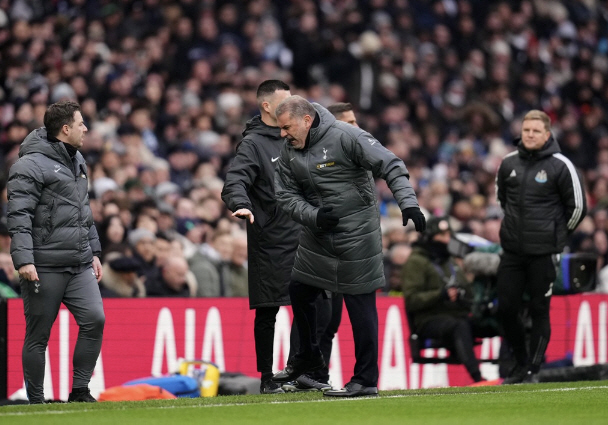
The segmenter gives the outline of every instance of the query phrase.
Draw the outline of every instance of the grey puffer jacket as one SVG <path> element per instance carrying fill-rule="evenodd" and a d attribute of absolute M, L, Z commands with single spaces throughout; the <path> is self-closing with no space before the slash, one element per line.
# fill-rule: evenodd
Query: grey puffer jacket
<path fill-rule="evenodd" d="M 89 204 L 87 168 L 82 153 L 76 152 L 73 162 L 62 142 L 48 142 L 45 128 L 40 128 L 31 132 L 21 145 L 18 160 L 10 169 L 8 181 L 8 205 L 7 224 L 12 238 L 11 245 L 11 255 L 16 269 L 28 264 L 33 264 L 37 267 L 66 267 L 86 265 L 92 262 L 94 255 L 99 256 L 101 247 Z"/>
<path fill-rule="evenodd" d="M 347 294 L 366 294 L 384 286 L 383 260 L 379 211 L 375 194 L 374 176 L 385 179 L 401 209 L 418 206 L 414 190 L 408 179 L 409 175 L 403 161 L 381 145 L 372 135 L 358 128 L 335 119 L 325 108 L 313 103 L 320 121 L 318 126 L 310 128 L 310 142 L 303 150 L 297 150 L 286 143 L 282 149 L 278 167 L 275 171 L 275 192 L 279 206 L 296 221 L 304 225 L 291 278 L 300 282 L 324 289 Z M 340 223 L 330 232 L 324 231 L 316 226 L 317 213 L 321 207 L 333 207 L 332 214 L 340 216 Z"/>

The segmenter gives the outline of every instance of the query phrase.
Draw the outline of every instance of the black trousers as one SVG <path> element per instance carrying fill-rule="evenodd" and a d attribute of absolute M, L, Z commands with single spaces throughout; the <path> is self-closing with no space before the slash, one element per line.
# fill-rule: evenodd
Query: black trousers
<path fill-rule="evenodd" d="M 342 294 L 332 293 L 330 297 L 326 297 L 322 290 L 315 301 L 317 314 L 316 335 L 318 342 L 326 367 L 312 373 L 311 377 L 317 381 L 326 383 L 329 382 L 329 365 L 331 357 L 333 339 L 338 329 L 341 322 L 343 308 L 344 298 Z M 288 362 L 299 351 L 300 340 L 295 319 L 292 323 L 290 338 L 290 352 Z"/>
<path fill-rule="evenodd" d="M 472 379 L 477 382 L 481 380 L 481 376 L 478 363 L 474 351 L 473 336 L 471 324 L 466 318 L 455 317 L 447 315 L 438 316 L 425 323 L 423 327 L 419 330 L 419 334 L 424 337 L 443 340 L 449 342 L 449 349 L 454 351 L 458 359 L 465 367 Z"/>
<path fill-rule="evenodd" d="M 278 306 L 274 307 L 264 307 L 256 308 L 254 324 L 254 336 L 256 355 L 257 370 L 262 373 L 262 379 L 270 379 L 272 376 L 273 352 L 274 337 L 275 331 L 276 316 L 279 310 Z"/>
<path fill-rule="evenodd" d="M 366 386 L 377 387 L 378 377 L 378 319 L 376 305 L 376 294 L 373 292 L 368 294 L 360 294 L 356 295 L 344 294 L 344 299 L 351 323 L 355 348 L 355 356 L 356 360 L 353 377 L 349 381 Z M 323 355 L 321 351 L 317 336 L 317 310 L 316 301 L 321 295 L 324 290 L 295 281 L 290 284 L 290 295 L 294 316 L 300 339 L 300 346 L 296 357 L 305 360 L 317 358 Z"/>
<path fill-rule="evenodd" d="M 510 252 L 503 252 L 498 270 L 497 286 L 498 298 L 498 314 L 504 333 L 504 337 L 511 346 L 517 363 L 522 366 L 529 366 L 533 372 L 537 372 L 543 360 L 551 336 L 550 317 L 550 303 L 552 292 L 552 284 L 556 277 L 556 269 L 551 255 L 534 256 L 517 254 Z M 528 294 L 529 298 L 528 310 L 532 324 L 530 337 L 529 352 L 526 346 L 526 339 L 524 326 L 521 315 L 524 304 L 524 293 Z"/>

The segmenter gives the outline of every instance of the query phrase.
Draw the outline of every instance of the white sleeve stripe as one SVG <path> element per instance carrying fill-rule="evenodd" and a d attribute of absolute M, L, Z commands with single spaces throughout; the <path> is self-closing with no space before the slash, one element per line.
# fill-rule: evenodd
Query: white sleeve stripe
<path fill-rule="evenodd" d="M 570 160 L 560 153 L 556 153 L 552 155 L 558 159 L 559 159 L 565 163 L 570 173 L 573 185 L 574 192 L 575 208 L 571 217 L 567 224 L 568 230 L 573 230 L 578 223 L 581 217 L 583 209 L 582 186 L 577 173 L 574 166 Z"/>

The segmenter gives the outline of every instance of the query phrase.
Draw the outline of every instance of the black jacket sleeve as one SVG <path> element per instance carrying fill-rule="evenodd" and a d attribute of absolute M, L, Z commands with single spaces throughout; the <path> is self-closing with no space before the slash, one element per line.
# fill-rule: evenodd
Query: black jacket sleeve
<path fill-rule="evenodd" d="M 233 212 L 241 208 L 252 209 L 252 204 L 249 198 L 248 193 L 249 188 L 253 185 L 260 172 L 260 161 L 259 154 L 253 143 L 249 139 L 244 139 L 238 146 L 236 155 L 227 174 L 224 186 L 221 195 L 222 199 L 228 208 Z"/>

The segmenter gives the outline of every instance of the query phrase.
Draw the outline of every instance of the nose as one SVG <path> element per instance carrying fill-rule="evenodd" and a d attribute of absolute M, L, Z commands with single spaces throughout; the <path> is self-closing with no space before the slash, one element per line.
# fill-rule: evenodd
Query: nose
<path fill-rule="evenodd" d="M 285 130 L 281 129 L 280 134 L 281 137 L 283 138 L 287 137 L 287 132 Z"/>

